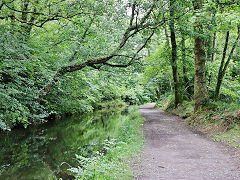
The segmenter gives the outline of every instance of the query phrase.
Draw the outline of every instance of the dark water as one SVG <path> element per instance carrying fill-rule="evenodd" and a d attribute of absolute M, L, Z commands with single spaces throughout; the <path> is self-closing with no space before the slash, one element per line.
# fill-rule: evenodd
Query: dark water
<path fill-rule="evenodd" d="M 79 154 L 88 157 L 96 151 L 101 149 L 105 139 L 110 139 L 115 137 L 121 122 L 123 112 L 100 112 L 100 111 L 90 115 L 78 116 L 61 119 L 36 126 L 32 126 L 26 129 L 16 129 L 10 132 L 0 132 L 0 180 L 45 180 L 49 179 L 52 180 L 62 178 L 63 180 L 68 179 L 74 179 L 74 176 L 67 170 L 71 167 L 77 167 L 77 162 L 75 158 L 75 154 Z"/>

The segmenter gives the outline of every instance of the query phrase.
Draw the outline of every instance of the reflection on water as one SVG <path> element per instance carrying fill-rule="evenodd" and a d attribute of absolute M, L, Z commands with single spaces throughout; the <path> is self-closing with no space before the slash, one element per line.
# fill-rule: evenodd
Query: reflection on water
<path fill-rule="evenodd" d="M 99 112 L 101 111 L 89 115 L 77 116 L 69 118 L 65 118 L 36 126 L 32 126 L 26 129 L 16 129 L 11 132 L 0 132 L 0 180 L 24 180 L 55 179 L 59 178 L 66 179 L 74 179 L 74 178 L 67 169 L 72 166 L 77 166 L 75 156 L 75 154 L 79 154 L 83 156 L 91 156 L 94 151 L 101 150 L 101 146 L 104 140 L 114 138 L 122 122 L 121 121 L 123 113 L 119 112 Z"/>

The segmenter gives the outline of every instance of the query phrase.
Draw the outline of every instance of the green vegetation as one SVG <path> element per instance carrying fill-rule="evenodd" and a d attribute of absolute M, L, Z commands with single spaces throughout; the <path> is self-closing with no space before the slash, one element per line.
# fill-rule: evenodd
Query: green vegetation
<path fill-rule="evenodd" d="M 240 148 L 240 135 L 239 131 L 240 131 L 239 125 L 237 126 L 236 126 L 228 131 L 226 131 L 222 133 L 217 133 L 211 134 L 211 136 L 210 137 L 216 141 L 222 142 L 227 144 L 231 146 L 236 148 Z"/>
<path fill-rule="evenodd" d="M 225 141 L 223 137 L 227 136 L 233 139 L 239 135 L 239 131 L 240 87 L 239 71 L 240 69 L 240 27 L 239 15 L 240 9 L 239 2 L 235 1 L 204 1 L 200 0 L 188 1 L 173 1 L 169 0 L 168 6 L 171 11 L 167 14 L 172 18 L 163 25 L 161 30 L 153 38 L 154 43 L 150 45 L 154 51 L 144 60 L 148 65 L 145 70 L 144 75 L 146 82 L 150 82 L 154 86 L 158 100 L 157 106 L 169 112 L 179 115 L 180 117 L 187 118 L 187 122 L 192 126 L 204 132 L 212 133 L 214 137 L 218 133 L 217 139 Z M 184 11 L 187 14 L 181 15 Z"/>
<path fill-rule="evenodd" d="M 198 112 L 194 113 L 194 101 L 185 101 L 176 108 L 174 108 L 174 99 L 172 95 L 164 98 L 158 102 L 157 107 L 162 109 L 168 112 L 176 115 L 185 119 L 188 124 L 195 129 L 205 134 L 214 140 L 217 141 L 223 142 L 231 146 L 240 148 L 240 135 L 239 131 L 240 123 L 240 104 L 234 102 L 232 103 L 228 103 L 220 101 L 213 101 L 208 103 L 205 108 Z"/>
<path fill-rule="evenodd" d="M 26 127 L 30 124 L 38 124 L 44 122 L 51 117 L 90 112 L 109 101 L 123 101 L 130 104 L 141 104 L 159 99 L 166 93 L 174 93 L 174 106 L 176 107 L 186 100 L 193 100 L 195 113 L 210 102 L 219 100 L 239 103 L 240 99 L 239 88 L 239 44 L 240 38 L 239 1 L 204 1 L 200 0 L 188 1 L 177 0 L 161 1 L 152 0 L 120 1 L 109 0 L 105 2 L 99 0 L 85 1 L 81 0 L 63 1 L 40 1 L 21 0 L 7 1 L 0 1 L 0 83 L 0 129 L 9 130 L 15 126 Z"/>
<path fill-rule="evenodd" d="M 87 1 L 83 0 L 77 1 L 54 1 L 44 0 L 40 2 L 28 0 L 16 0 L 12 1 L 4 0 L 0 0 L 0 100 L 0 130 L 11 130 L 14 126 L 22 127 L 26 127 L 31 124 L 40 124 L 53 117 L 91 112 L 95 109 L 98 109 L 100 104 L 110 101 L 123 101 L 130 104 L 139 104 L 154 100 L 154 90 L 146 83 L 141 83 L 143 68 L 140 60 L 145 54 L 142 50 L 146 47 L 152 33 L 150 26 L 160 24 L 157 21 L 146 26 L 151 20 L 148 13 L 148 9 L 150 2 L 143 6 L 138 6 L 143 14 L 137 23 L 128 24 L 132 16 L 127 14 L 128 10 L 132 5 L 126 2 L 110 0 L 106 2 L 99 0 Z"/>
<path fill-rule="evenodd" d="M 127 177 L 131 175 L 131 172 L 124 160 L 137 152 L 143 148 L 143 136 L 141 126 L 143 120 L 136 106 L 125 109 L 104 109 L 87 114 L 72 116 L 71 118 L 67 117 L 36 126 L 31 126 L 26 129 L 16 129 L 11 132 L 5 132 L 0 140 L 1 147 L 0 152 L 0 179 L 8 180 L 27 179 L 49 179 L 53 178 L 74 179 L 74 176 L 80 176 L 82 172 L 76 173 L 76 174 L 68 170 L 73 167 L 83 166 L 75 156 L 84 157 L 93 163 L 100 159 L 97 163 L 102 163 L 98 166 L 92 166 L 95 164 L 84 164 L 91 169 L 83 169 L 87 172 L 85 177 L 96 176 L 101 176 L 96 172 L 105 171 L 100 174 L 107 176 L 115 171 L 115 175 L 119 177 L 123 175 Z M 125 171 L 119 172 L 118 167 Z M 95 168 L 96 173 L 91 172 Z M 124 173 L 129 171 L 129 175 Z"/>
<path fill-rule="evenodd" d="M 240 81 L 240 2 L 236 0 L 106 0 L 69 0 L 65 1 L 57 0 L 0 0 L 0 130 L 4 137 L 8 138 L 8 131 L 31 127 L 44 127 L 44 122 L 73 117 L 95 112 L 100 109 L 108 109 L 112 111 L 126 105 L 138 105 L 150 102 L 156 102 L 165 109 L 186 118 L 190 125 L 207 130 L 212 129 L 217 129 L 215 138 L 224 140 L 232 136 L 237 138 L 239 133 Z M 132 142 L 125 141 L 120 133 L 116 140 L 110 139 L 105 143 L 106 154 L 99 150 L 98 154 L 91 152 L 93 157 L 78 156 L 79 162 L 84 163 L 74 170 L 79 177 L 102 178 L 100 172 L 104 171 L 107 178 L 114 178 L 114 173 L 108 175 L 107 167 L 111 168 L 120 178 L 122 167 L 115 166 L 116 159 L 108 160 L 118 152 L 122 162 L 125 157 L 123 151 L 132 147 Z M 14 155 L 22 154 L 20 166 L 26 165 L 29 159 L 24 159 L 30 146 L 25 144 L 19 148 L 11 147 L 15 150 Z M 97 169 L 97 165 L 100 161 L 113 165 L 106 167 L 104 163 Z M 132 130 L 127 123 L 129 134 Z M 114 125 L 122 128 L 122 123 Z M 66 147 L 68 152 L 73 147 Z M 71 123 L 65 120 L 65 124 Z M 72 141 L 70 137 L 67 141 Z"/>
<path fill-rule="evenodd" d="M 70 171 L 77 175 L 77 179 L 106 179 L 104 180 L 111 179 L 132 179 L 133 174 L 129 167 L 130 166 L 126 163 L 126 159 L 133 156 L 143 148 L 143 135 L 141 126 L 144 120 L 139 113 L 136 108 L 131 108 L 129 114 L 123 117 L 121 123 L 118 127 L 119 127 L 118 131 L 113 139 L 105 140 L 102 151 L 96 151 L 91 157 L 87 157 L 76 155 L 77 160 L 78 158 L 79 166 L 76 168 L 71 168 Z"/>

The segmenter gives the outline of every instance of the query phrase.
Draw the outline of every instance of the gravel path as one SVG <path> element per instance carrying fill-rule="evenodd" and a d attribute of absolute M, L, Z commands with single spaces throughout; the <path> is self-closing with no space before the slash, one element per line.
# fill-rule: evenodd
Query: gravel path
<path fill-rule="evenodd" d="M 147 119 L 143 125 L 145 140 L 146 141 L 144 150 L 138 163 L 134 162 L 132 166 L 137 174 L 136 180 L 240 180 L 240 163 L 238 158 L 234 156 L 233 152 L 227 147 L 212 141 L 199 134 L 192 131 L 186 126 L 183 120 L 175 116 L 169 115 L 161 111 L 153 109 L 154 104 L 140 106 L 141 115 Z"/>

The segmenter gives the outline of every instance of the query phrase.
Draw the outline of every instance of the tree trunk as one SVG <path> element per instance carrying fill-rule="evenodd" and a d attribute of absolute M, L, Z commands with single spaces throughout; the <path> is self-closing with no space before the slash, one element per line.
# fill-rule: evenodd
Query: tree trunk
<path fill-rule="evenodd" d="M 158 89 L 156 87 L 155 90 L 158 101 L 160 98 L 160 93 Z"/>
<path fill-rule="evenodd" d="M 23 0 L 21 6 L 22 6 L 21 9 L 22 13 L 21 11 L 21 20 L 25 22 L 28 22 L 28 13 L 27 13 L 29 5 L 29 0 Z M 29 38 L 32 27 L 31 25 L 27 24 L 21 24 L 22 31 L 24 36 L 25 36 L 25 37 L 26 42 Z"/>
<path fill-rule="evenodd" d="M 207 37 L 207 40 L 205 41 L 206 55 L 206 60 L 209 61 L 211 60 L 212 50 L 213 37 L 211 34 L 208 39 Z"/>
<path fill-rule="evenodd" d="M 195 35 L 194 39 L 195 43 L 194 45 L 195 63 L 195 70 L 194 89 L 194 110 L 195 112 L 201 109 L 204 105 L 208 99 L 208 94 L 206 85 L 205 66 L 206 59 L 204 45 L 204 40 L 201 36 L 203 35 L 203 28 L 202 23 L 199 16 L 197 14 L 196 16 L 196 20 L 194 24 L 194 29 Z M 202 9 L 202 0 L 193 0 L 194 12 L 194 14 L 198 11 Z"/>
<path fill-rule="evenodd" d="M 212 63 L 215 62 L 216 56 L 215 55 L 216 53 L 215 52 L 217 44 L 217 32 L 215 32 L 213 36 L 213 42 L 212 46 L 213 44 L 212 48 L 211 61 Z M 209 86 L 211 86 L 212 79 L 213 73 L 211 70 L 209 77 Z"/>
<path fill-rule="evenodd" d="M 171 18 L 170 23 L 170 33 L 172 49 L 172 70 L 174 83 L 175 99 L 175 106 L 176 108 L 178 104 L 181 103 L 180 86 L 178 71 L 177 64 L 177 48 L 175 32 L 174 21 L 174 8 L 173 6 L 174 0 L 170 0 L 170 14 Z"/>
<path fill-rule="evenodd" d="M 186 54 L 185 39 L 183 34 L 182 36 L 181 45 L 182 57 L 183 73 L 183 77 L 185 85 L 185 90 L 186 90 L 188 95 L 191 95 L 191 93 L 189 85 L 189 80 L 187 76 L 187 72 L 186 61 Z"/>
<path fill-rule="evenodd" d="M 227 51 L 229 39 L 229 35 L 230 33 L 231 32 L 227 31 L 226 36 L 225 44 L 224 46 L 222 58 L 221 63 L 219 69 L 218 75 L 216 88 L 214 98 L 217 99 L 220 91 L 221 82 L 223 77 L 223 72 L 222 72 L 224 65 L 224 63 Z"/>
<path fill-rule="evenodd" d="M 228 45 L 229 35 L 229 31 L 228 31 L 226 36 L 226 40 L 223 52 L 223 55 L 221 63 L 219 70 L 217 81 L 216 90 L 215 89 L 215 94 L 214 98 L 217 99 L 218 99 L 220 91 L 221 85 L 227 69 L 231 59 L 232 59 L 233 54 L 236 47 L 239 41 L 240 37 L 240 32 L 238 32 L 238 35 L 234 43 L 227 60 L 225 64 L 224 65 L 224 60 L 226 56 L 227 47 Z"/>
<path fill-rule="evenodd" d="M 213 45 L 212 49 L 213 49 L 211 60 L 213 63 L 215 60 L 215 56 L 216 58 L 215 54 L 217 54 L 215 52 L 217 44 L 217 32 L 215 32 L 213 38 Z"/>
<path fill-rule="evenodd" d="M 164 28 L 165 36 L 166 36 L 167 46 L 170 47 L 169 34 L 168 36 L 167 26 L 165 24 Z"/>

